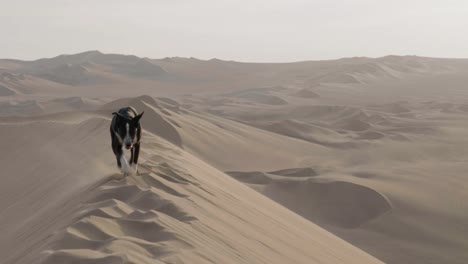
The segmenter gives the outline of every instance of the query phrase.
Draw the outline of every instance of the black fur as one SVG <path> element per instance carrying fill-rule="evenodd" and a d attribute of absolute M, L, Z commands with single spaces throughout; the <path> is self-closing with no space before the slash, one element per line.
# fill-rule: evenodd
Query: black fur
<path fill-rule="evenodd" d="M 132 107 L 125 107 L 116 112 L 112 112 L 113 116 L 110 127 L 110 131 L 112 142 L 112 149 L 116 158 L 118 167 L 122 170 L 121 158 L 124 154 L 122 149 L 124 146 L 131 151 L 131 157 L 128 163 L 130 165 L 137 165 L 139 156 L 141 133 L 141 129 L 140 120 L 144 112 L 140 114 Z M 128 137 L 127 134 L 127 123 L 128 125 Z M 129 172 L 124 171 L 125 175 Z"/>

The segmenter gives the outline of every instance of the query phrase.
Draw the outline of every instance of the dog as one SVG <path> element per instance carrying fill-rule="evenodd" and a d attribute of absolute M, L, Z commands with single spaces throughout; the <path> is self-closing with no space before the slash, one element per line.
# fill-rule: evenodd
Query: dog
<path fill-rule="evenodd" d="M 111 113 L 113 116 L 110 127 L 111 140 L 112 144 L 112 149 L 116 159 L 118 167 L 125 176 L 132 174 L 137 174 L 138 170 L 138 161 L 140 148 L 140 144 L 142 128 L 140 124 L 140 120 L 144 113 L 144 112 L 139 114 L 134 107 L 123 107 L 119 111 Z M 127 161 L 123 151 L 123 147 L 131 152 L 131 156 L 130 161 Z"/>

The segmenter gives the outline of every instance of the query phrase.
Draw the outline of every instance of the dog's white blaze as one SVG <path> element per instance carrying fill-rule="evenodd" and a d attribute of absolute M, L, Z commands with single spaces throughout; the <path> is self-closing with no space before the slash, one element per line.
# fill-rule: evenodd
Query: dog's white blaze
<path fill-rule="evenodd" d="M 129 123 L 126 123 L 126 134 L 124 140 L 125 143 L 131 143 L 132 141 L 131 136 L 130 138 L 129 127 L 130 126 Z"/>

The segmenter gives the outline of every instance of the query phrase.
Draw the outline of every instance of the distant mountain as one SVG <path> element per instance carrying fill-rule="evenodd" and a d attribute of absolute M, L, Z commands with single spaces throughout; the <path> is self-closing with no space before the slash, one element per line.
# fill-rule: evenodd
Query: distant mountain
<path fill-rule="evenodd" d="M 45 79 L 51 81 L 69 85 L 76 85 L 105 82 L 111 74 L 124 75 L 128 77 L 144 78 L 153 79 L 165 74 L 166 72 L 163 68 L 158 65 L 154 64 L 149 60 L 132 55 L 104 54 L 98 51 L 88 51 L 82 53 L 70 55 L 62 55 L 52 58 L 41 59 L 33 61 L 15 61 L 18 66 L 16 71 Z"/>
<path fill-rule="evenodd" d="M 411 56 L 388 56 L 377 58 L 358 57 L 319 61 L 307 61 L 287 63 L 247 63 L 215 59 L 205 60 L 175 57 L 159 59 L 141 58 L 133 55 L 105 54 L 98 51 L 88 51 L 76 54 L 64 55 L 32 61 L 8 60 L 0 60 L 0 74 L 15 76 L 22 76 L 23 80 L 19 80 L 12 84 L 10 78 L 0 80 L 0 85 L 7 87 L 13 87 L 18 91 L 16 85 L 27 79 L 35 83 L 39 81 L 52 82 L 62 85 L 81 86 L 97 85 L 110 87 L 116 84 L 156 86 L 169 90 L 176 93 L 176 89 L 183 90 L 190 88 L 191 90 L 216 91 L 221 87 L 226 91 L 231 91 L 248 88 L 280 86 L 301 83 L 303 88 L 314 87 L 321 84 L 338 84 L 357 85 L 373 83 L 382 80 L 401 79 L 413 76 L 419 76 L 458 72 L 468 72 L 468 59 L 446 59 Z M 306 97 L 315 95 L 307 93 Z M 297 96 L 305 96 L 300 92 Z M 4 89 L 4 94 L 10 93 Z M 136 79 L 144 81 L 138 83 Z"/>

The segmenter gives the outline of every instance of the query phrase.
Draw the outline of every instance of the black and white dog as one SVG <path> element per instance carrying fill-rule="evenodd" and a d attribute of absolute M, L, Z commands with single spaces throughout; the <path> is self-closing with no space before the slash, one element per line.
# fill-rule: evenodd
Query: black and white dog
<path fill-rule="evenodd" d="M 140 120 L 144 112 L 139 114 L 133 107 L 125 107 L 116 112 L 112 112 L 113 116 L 110 127 L 110 131 L 112 142 L 112 148 L 116 158 L 118 167 L 120 168 L 125 175 L 136 174 L 137 170 L 140 147 L 141 129 Z M 123 146 L 132 153 L 129 163 L 127 160 L 123 152 Z"/>

